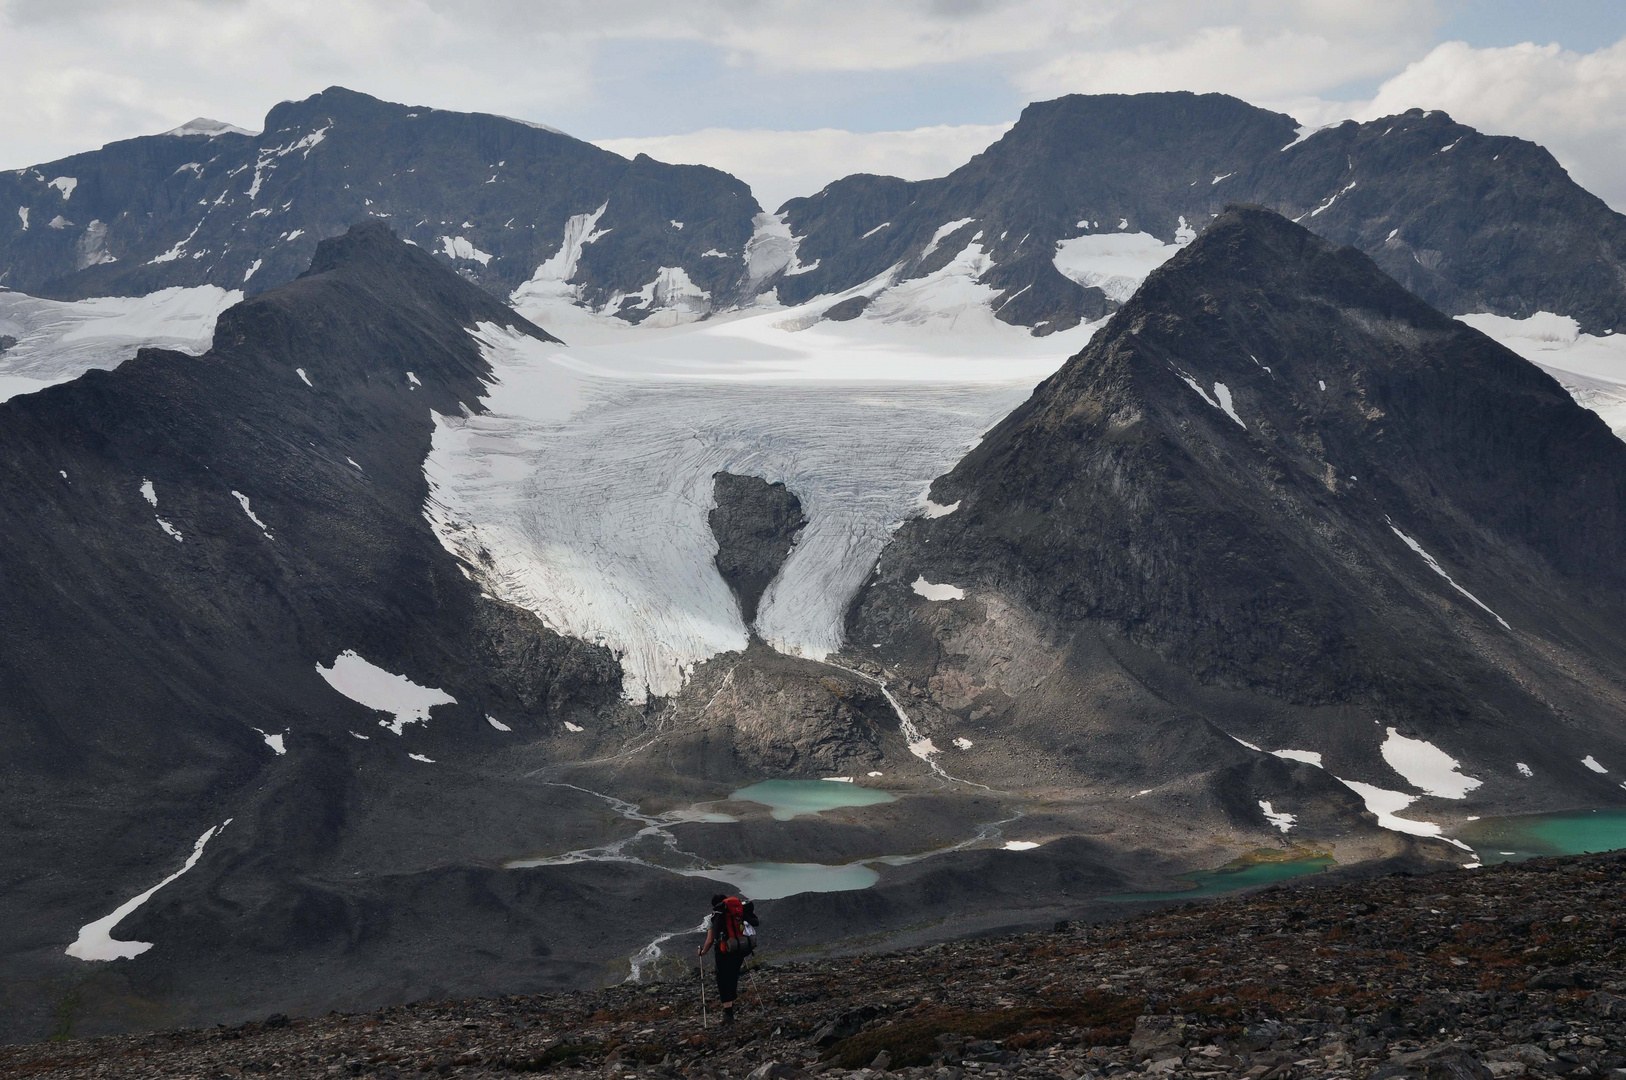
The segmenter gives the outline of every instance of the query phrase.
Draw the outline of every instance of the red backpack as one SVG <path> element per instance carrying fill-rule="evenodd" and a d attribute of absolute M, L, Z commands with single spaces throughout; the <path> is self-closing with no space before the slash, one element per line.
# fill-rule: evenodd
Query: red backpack
<path fill-rule="evenodd" d="M 724 900 L 721 911 L 721 929 L 716 946 L 719 953 L 742 957 L 750 955 L 754 950 L 755 941 L 746 919 L 744 905 L 738 897 L 730 896 Z"/>

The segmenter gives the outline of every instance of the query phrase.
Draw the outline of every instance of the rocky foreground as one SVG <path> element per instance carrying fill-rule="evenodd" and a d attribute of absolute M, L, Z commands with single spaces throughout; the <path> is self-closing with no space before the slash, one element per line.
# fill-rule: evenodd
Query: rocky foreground
<path fill-rule="evenodd" d="M 944 944 L 898 953 L 759 967 L 747 980 L 736 1025 L 719 1027 L 710 984 L 711 1024 L 703 1027 L 698 980 L 692 978 L 573 994 L 410 1004 L 368 1014 L 268 1020 L 237 1026 L 0 1048 L 0 1076 L 235 1077 L 246 1075 L 398 1077 L 425 1072 L 472 1077 L 543 1073 L 636 1080 L 659 1077 L 868 1080 L 886 1071 L 911 1080 L 1148 1076 L 1169 1078 L 1507 1080 L 1515 1077 L 1626 1080 L 1626 853 L 1501 865 L 1480 870 L 1273 889 L 1224 901 L 1167 908 L 1097 925 L 1058 924 L 1054 931 Z"/>

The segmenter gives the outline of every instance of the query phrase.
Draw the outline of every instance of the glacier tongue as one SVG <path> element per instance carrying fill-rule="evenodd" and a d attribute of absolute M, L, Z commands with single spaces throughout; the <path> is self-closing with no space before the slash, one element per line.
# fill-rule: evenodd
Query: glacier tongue
<path fill-rule="evenodd" d="M 712 563 L 717 549 L 707 523 L 716 472 L 724 470 L 783 482 L 800 498 L 810 522 L 762 601 L 757 625 L 766 642 L 785 652 L 821 659 L 841 645 L 844 607 L 871 570 L 885 540 L 903 519 L 923 512 L 928 485 L 1089 338 L 1089 326 L 1041 339 L 987 317 L 986 305 L 971 301 L 978 317 L 958 320 L 958 334 L 923 334 L 918 326 L 867 318 L 799 330 L 798 309 L 762 312 L 667 329 L 604 329 L 592 343 L 560 348 L 487 324 L 474 332 L 497 375 L 481 416 L 440 417 L 425 469 L 432 493 L 425 512 L 439 537 L 494 596 L 532 610 L 556 631 L 603 644 L 620 656 L 629 699 L 675 693 L 697 661 L 747 644 L 736 601 Z"/>

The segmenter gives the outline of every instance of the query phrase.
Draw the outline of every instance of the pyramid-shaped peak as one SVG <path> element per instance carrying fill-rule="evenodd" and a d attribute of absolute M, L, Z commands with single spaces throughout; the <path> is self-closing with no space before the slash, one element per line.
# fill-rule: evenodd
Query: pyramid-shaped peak
<path fill-rule="evenodd" d="M 205 117 L 197 117 L 183 124 L 161 134 L 177 137 L 202 135 L 212 138 L 224 134 L 251 136 L 255 133 L 225 122 Z"/>

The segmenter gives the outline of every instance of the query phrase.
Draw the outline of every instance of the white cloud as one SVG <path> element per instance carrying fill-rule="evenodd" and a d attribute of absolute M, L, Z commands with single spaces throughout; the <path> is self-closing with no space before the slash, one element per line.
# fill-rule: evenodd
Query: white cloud
<path fill-rule="evenodd" d="M 773 211 L 789 198 L 811 194 L 837 178 L 857 172 L 884 174 L 915 180 L 945 175 L 1003 135 L 1011 124 L 989 125 L 940 125 L 909 130 L 859 133 L 836 129 L 802 131 L 707 129 L 683 135 L 601 140 L 599 146 L 629 157 L 641 152 L 662 161 L 687 164 L 706 164 L 726 170 L 749 183 L 760 204 Z"/>
<path fill-rule="evenodd" d="M 7 59 L 7 107 L 0 111 L 0 167 L 34 164 L 138 134 L 163 131 L 200 114 L 255 129 L 270 104 L 339 84 L 396 101 L 502 114 L 559 125 L 578 133 L 689 127 L 691 134 L 605 141 L 614 150 L 719 165 L 749 180 L 769 207 L 855 169 L 918 177 L 945 174 L 998 135 L 998 125 L 953 125 L 860 134 L 819 125 L 869 129 L 907 126 L 923 114 L 900 73 L 918 72 L 922 87 L 968 85 L 965 99 L 934 98 L 939 115 L 989 100 L 979 87 L 1010 85 L 1012 118 L 1023 96 L 1184 89 L 1227 92 L 1314 124 L 1411 108 L 1443 108 L 1465 123 L 1547 144 L 1580 181 L 1619 206 L 1626 197 L 1626 42 L 1585 55 L 1539 44 L 1486 49 L 1434 40 L 1448 4 L 1432 0 L 899 0 L 701 0 L 677 6 L 665 0 L 198 0 L 0 0 L 0 37 Z M 1372 102 L 1350 101 L 1352 85 L 1369 87 L 1386 78 Z M 760 88 L 760 100 L 742 110 L 734 100 Z"/>
<path fill-rule="evenodd" d="M 1490 133 L 1517 135 L 1543 144 L 1568 168 L 1575 180 L 1618 208 L 1626 205 L 1626 44 L 1626 39 L 1586 55 L 1564 50 L 1555 45 L 1522 44 L 1503 48 L 1474 48 L 1462 42 L 1445 42 L 1383 84 L 1371 102 L 1359 110 L 1362 118 L 1391 114 L 1415 107 L 1446 110 L 1456 120 Z"/>
<path fill-rule="evenodd" d="M 1059 56 L 1020 79 L 1019 85 L 1036 96 L 1049 97 L 1064 93 L 1134 93 L 1171 90 L 1220 91 L 1255 101 L 1310 96 L 1345 83 L 1390 73 L 1424 44 L 1405 35 L 1384 35 L 1367 38 L 1288 29 L 1256 34 L 1239 25 L 1203 27 L 1180 39 L 1151 41 L 1119 48 L 1075 52 Z"/>

